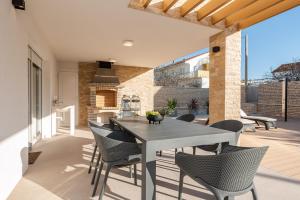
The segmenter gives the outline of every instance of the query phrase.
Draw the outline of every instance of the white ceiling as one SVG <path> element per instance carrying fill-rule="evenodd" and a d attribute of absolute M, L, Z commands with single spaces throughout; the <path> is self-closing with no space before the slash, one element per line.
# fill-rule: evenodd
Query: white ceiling
<path fill-rule="evenodd" d="M 48 41 L 51 48 L 59 61 L 87 61 L 106 60 L 112 58 L 117 60 L 117 64 L 148 67 L 155 67 L 161 64 L 204 48 L 208 47 L 208 40 L 210 36 L 218 32 L 218 30 L 174 19 L 132 9 L 128 7 L 129 0 L 31 0 L 27 2 L 27 9 L 33 17 L 35 22 Z M 121 42 L 127 39 L 134 41 L 134 47 L 124 47 Z"/>

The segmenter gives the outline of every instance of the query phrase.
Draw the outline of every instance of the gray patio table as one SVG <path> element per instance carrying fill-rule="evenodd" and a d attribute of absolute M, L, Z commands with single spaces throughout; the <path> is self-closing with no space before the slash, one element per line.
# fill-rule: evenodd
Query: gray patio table
<path fill-rule="evenodd" d="M 142 143 L 142 189 L 141 200 L 151 200 L 156 199 L 156 153 L 157 151 L 175 148 L 188 147 L 199 145 L 204 145 L 224 142 L 228 142 L 232 145 L 236 145 L 236 133 L 193 123 L 190 123 L 170 118 L 166 118 L 159 124 L 149 124 L 145 117 L 125 117 L 121 119 L 113 119 L 113 121 L 126 130 L 129 131 L 139 139 Z"/>

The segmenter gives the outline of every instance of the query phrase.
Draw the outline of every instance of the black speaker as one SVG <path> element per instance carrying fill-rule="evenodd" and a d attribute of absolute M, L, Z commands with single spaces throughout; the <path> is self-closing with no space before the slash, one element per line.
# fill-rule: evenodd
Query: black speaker
<path fill-rule="evenodd" d="M 215 53 L 216 53 L 220 51 L 220 47 L 219 46 L 216 46 L 212 47 L 212 52 Z"/>
<path fill-rule="evenodd" d="M 16 9 L 25 10 L 25 0 L 12 0 L 12 3 Z"/>

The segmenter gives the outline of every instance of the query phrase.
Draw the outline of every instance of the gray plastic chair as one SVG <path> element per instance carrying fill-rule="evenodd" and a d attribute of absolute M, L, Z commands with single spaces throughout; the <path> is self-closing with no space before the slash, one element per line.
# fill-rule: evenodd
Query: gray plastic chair
<path fill-rule="evenodd" d="M 110 125 L 112 124 L 104 124 L 96 122 L 97 121 L 88 120 L 88 123 L 89 127 L 93 127 L 102 128 L 110 130 L 112 126 Z M 94 164 L 94 160 L 96 155 L 97 148 L 97 144 L 95 144 L 94 147 L 93 153 L 91 159 L 88 172 L 90 174 L 92 170 L 92 168 Z M 93 185 L 94 180 L 95 172 L 94 174 L 92 183 Z"/>
<path fill-rule="evenodd" d="M 121 167 L 134 165 L 134 184 L 137 185 L 137 175 L 136 164 L 141 161 L 141 145 L 137 144 L 134 137 L 129 137 L 125 134 L 121 132 L 117 131 L 107 130 L 94 127 L 90 127 L 95 137 L 97 145 L 101 154 L 101 162 L 99 172 L 98 170 L 95 186 L 98 185 L 103 167 L 106 166 L 106 170 L 105 175 L 100 191 L 99 200 L 101 200 L 103 196 L 107 181 L 109 173 L 112 167 Z M 97 187 L 94 187 L 94 191 L 93 194 L 95 194 Z"/>
<path fill-rule="evenodd" d="M 228 145 L 221 154 L 215 155 L 196 155 L 186 154 L 181 152 L 176 154 L 175 159 L 175 163 L 180 167 L 180 178 L 178 199 L 181 200 L 182 198 L 183 180 L 185 175 L 189 176 L 194 180 L 208 189 L 216 196 L 217 200 L 222 200 L 243 194 L 251 190 L 254 200 L 257 200 L 257 196 L 254 185 L 253 180 L 260 163 L 268 147 L 249 148 L 245 147 L 237 147 Z"/>
<path fill-rule="evenodd" d="M 210 127 L 212 127 L 229 131 L 235 132 L 236 134 L 236 141 L 238 141 L 240 134 L 241 133 L 243 129 L 243 123 L 237 120 L 223 120 L 210 125 Z M 221 151 L 222 151 L 222 147 L 223 148 L 229 143 L 218 144 L 217 142 L 216 144 L 208 145 L 203 145 L 197 146 L 197 148 L 199 148 L 206 151 L 213 152 L 217 154 Z M 197 154 L 196 153 L 196 147 L 195 147 L 193 147 L 193 155 Z"/>

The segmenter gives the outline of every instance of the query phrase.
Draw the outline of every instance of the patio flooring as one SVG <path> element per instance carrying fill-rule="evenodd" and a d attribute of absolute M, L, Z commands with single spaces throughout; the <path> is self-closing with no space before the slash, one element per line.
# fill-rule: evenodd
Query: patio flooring
<path fill-rule="evenodd" d="M 74 137 L 67 134 L 60 134 L 50 139 L 42 141 L 34 147 L 34 151 L 42 151 L 42 153 L 34 165 L 30 165 L 28 170 L 9 197 L 10 200 L 53 200 L 70 199 L 79 200 L 92 199 L 90 196 L 92 188 L 90 184 L 91 175 L 87 174 L 88 163 L 92 152 L 92 136 L 88 129 L 77 129 Z M 256 133 L 247 132 L 241 135 L 240 145 L 247 146 L 257 146 L 268 145 L 270 147 L 255 178 L 255 182 L 260 199 L 272 200 L 281 199 L 297 199 L 300 195 L 300 120 L 294 119 L 286 123 L 282 122 L 278 124 L 279 128 L 264 132 L 263 128 L 258 128 Z M 157 199 L 177 199 L 178 181 L 178 169 L 174 163 L 174 154 L 173 150 L 163 151 L 163 156 L 157 158 Z M 138 186 L 133 185 L 133 179 L 129 178 L 128 168 L 114 169 L 110 175 L 104 199 L 118 200 L 125 199 L 140 199 L 141 186 L 140 175 L 140 166 L 138 166 Z M 183 199 L 214 199 L 210 192 L 203 187 L 187 177 L 185 179 Z M 236 198 L 238 200 L 245 200 L 252 199 L 250 193 Z M 198 149 L 197 154 L 204 153 Z M 191 148 L 186 148 L 186 151 L 191 151 Z"/>

